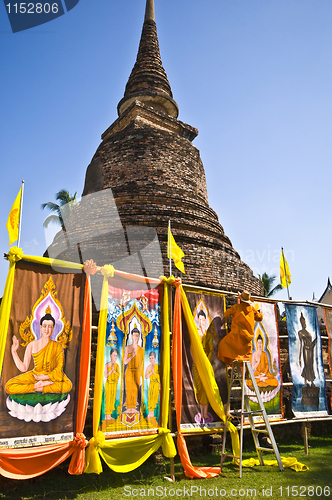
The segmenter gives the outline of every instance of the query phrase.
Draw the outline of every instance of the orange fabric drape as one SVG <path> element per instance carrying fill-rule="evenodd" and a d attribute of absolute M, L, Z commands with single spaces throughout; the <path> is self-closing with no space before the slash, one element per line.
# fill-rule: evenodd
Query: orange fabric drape
<path fill-rule="evenodd" d="M 87 445 L 83 431 L 85 423 L 89 393 L 90 377 L 90 368 L 92 324 L 92 307 L 91 296 L 90 277 L 88 274 L 86 280 L 84 303 L 84 309 L 82 331 L 82 339 L 80 363 L 78 397 L 76 423 L 76 434 L 74 438 L 74 449 L 68 472 L 73 475 L 78 475 L 83 473 L 85 466 L 85 448 Z"/>
<path fill-rule="evenodd" d="M 76 433 L 73 441 L 58 444 L 19 449 L 0 449 L 0 474 L 8 478 L 15 479 L 26 479 L 38 476 L 46 472 L 55 467 L 72 455 L 69 470 L 69 474 L 82 474 L 85 466 L 85 453 L 86 441 L 83 431 L 85 421 L 88 397 L 90 372 L 91 321 L 91 298 L 90 279 L 87 275 L 85 289 L 84 308 L 82 330 L 82 338 L 80 364 L 80 374 L 78 394 L 76 425 Z"/>
<path fill-rule="evenodd" d="M 214 477 L 220 474 L 220 467 L 196 467 L 192 465 L 184 437 L 181 431 L 181 419 L 182 397 L 182 325 L 181 302 L 181 292 L 180 288 L 181 284 L 180 280 L 175 280 L 176 291 L 175 296 L 173 326 L 172 362 L 176 416 L 177 428 L 178 432 L 177 439 L 177 446 L 181 461 L 184 468 L 185 475 L 190 478 L 207 478 Z"/>

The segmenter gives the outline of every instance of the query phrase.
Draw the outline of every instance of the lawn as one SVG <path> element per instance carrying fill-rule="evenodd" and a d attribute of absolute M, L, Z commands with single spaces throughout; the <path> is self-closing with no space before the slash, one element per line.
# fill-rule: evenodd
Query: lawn
<path fill-rule="evenodd" d="M 130 473 L 122 474 L 113 473 L 104 463 L 104 473 L 95 475 L 70 476 L 67 471 L 68 461 L 43 476 L 24 481 L 15 481 L 0 477 L 0 499 L 31 500 L 63 500 L 67 499 L 88 500 L 148 498 L 184 498 L 213 500 L 217 498 L 251 498 L 276 500 L 283 498 L 332 498 L 332 437 L 311 437 L 309 455 L 305 455 L 302 441 L 279 443 L 280 455 L 286 457 L 292 456 L 310 468 L 307 472 L 296 472 L 290 469 L 280 472 L 278 467 L 269 466 L 249 468 L 243 468 L 243 478 L 239 480 L 238 467 L 226 461 L 221 475 L 217 478 L 201 480 L 190 480 L 185 478 L 179 458 L 175 458 L 176 483 L 168 482 L 163 478 L 169 475 L 169 462 L 165 460 L 158 460 L 153 456 L 138 469 Z M 191 452 L 193 465 L 219 465 L 220 453 L 200 454 Z M 246 444 L 244 458 L 256 457 L 254 449 L 250 444 Z M 275 458 L 272 454 L 265 453 L 266 458 Z"/>

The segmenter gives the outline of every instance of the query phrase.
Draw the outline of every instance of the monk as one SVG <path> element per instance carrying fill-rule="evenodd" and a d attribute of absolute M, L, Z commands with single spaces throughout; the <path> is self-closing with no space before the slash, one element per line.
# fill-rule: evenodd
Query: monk
<path fill-rule="evenodd" d="M 17 352 L 20 343 L 14 334 L 11 350 L 13 359 L 17 368 L 23 373 L 9 380 L 6 385 L 5 389 L 8 394 L 45 393 L 68 393 L 72 387 L 72 383 L 63 372 L 64 358 L 63 349 L 60 343 L 52 340 L 51 337 L 54 329 L 55 321 L 52 315 L 48 313 L 40 319 L 40 327 L 41 337 L 37 340 L 30 342 L 26 348 L 23 363 L 20 359 Z M 35 365 L 33 370 L 27 372 L 30 362 L 32 356 Z"/>
<path fill-rule="evenodd" d="M 149 390 L 148 401 L 148 408 L 149 412 L 148 414 L 148 418 L 154 417 L 154 413 L 159 399 L 160 389 L 160 380 L 159 367 L 156 363 L 156 356 L 155 352 L 151 351 L 149 355 L 150 364 L 146 367 L 145 378 L 150 378 Z"/>
<path fill-rule="evenodd" d="M 124 358 L 124 365 L 127 365 L 125 373 L 126 401 L 125 403 L 126 407 L 125 413 L 140 413 L 137 409 L 139 388 L 142 386 L 143 364 L 143 348 L 138 344 L 140 333 L 137 327 L 134 327 L 132 331 L 132 344 L 127 346 L 125 349 Z"/>
<path fill-rule="evenodd" d="M 120 374 L 119 367 L 118 363 L 116 363 L 118 354 L 118 350 L 116 348 L 112 348 L 110 354 L 111 361 L 106 364 L 105 367 L 104 376 L 106 377 L 105 390 L 105 420 L 116 420 L 111 416 L 115 408 L 115 402 L 118 382 Z"/>
<path fill-rule="evenodd" d="M 254 327 L 255 321 L 262 321 L 264 315 L 252 305 L 250 293 L 243 291 L 239 296 L 240 302 L 227 309 L 224 315 L 225 319 L 232 317 L 231 330 L 220 342 L 218 348 L 218 358 L 228 365 L 232 364 L 235 359 L 242 360 L 249 360 L 249 356 L 252 351 L 252 340 L 254 336 Z"/>

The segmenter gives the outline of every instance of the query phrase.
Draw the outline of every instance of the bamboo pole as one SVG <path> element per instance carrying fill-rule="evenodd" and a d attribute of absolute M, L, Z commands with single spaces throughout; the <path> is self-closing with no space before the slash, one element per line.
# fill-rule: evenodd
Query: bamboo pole
<path fill-rule="evenodd" d="M 262 302 L 273 303 L 290 303 L 296 305 L 305 305 L 309 304 L 318 307 L 322 307 L 332 309 L 332 304 L 327 304 L 305 300 L 295 301 L 291 299 L 290 300 L 284 299 L 276 299 L 257 296 L 251 294 L 252 300 L 257 300 Z M 184 290 L 193 291 L 197 291 L 201 290 L 205 292 L 212 293 L 216 295 L 221 295 L 236 296 L 239 294 L 236 292 L 234 292 L 216 289 L 202 287 L 183 283 L 182 285 Z"/>

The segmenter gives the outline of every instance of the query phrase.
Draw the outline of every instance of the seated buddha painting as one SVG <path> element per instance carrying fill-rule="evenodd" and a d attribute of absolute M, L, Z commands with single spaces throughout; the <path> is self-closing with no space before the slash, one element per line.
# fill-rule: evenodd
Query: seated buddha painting
<path fill-rule="evenodd" d="M 11 353 L 12 359 L 19 374 L 9 379 L 4 386 L 7 396 L 6 404 L 11 416 L 21 420 L 37 422 L 41 421 L 48 422 L 58 417 L 65 411 L 70 399 L 70 392 L 72 388 L 72 382 L 64 372 L 64 351 L 67 347 L 72 337 L 72 331 L 69 323 L 65 321 L 62 307 L 54 291 L 53 278 L 49 278 L 40 297 L 33 307 L 32 314 L 20 325 L 18 334 L 12 336 Z M 19 357 L 18 350 L 20 346 L 25 347 L 24 355 Z"/>
<path fill-rule="evenodd" d="M 273 400 L 280 390 L 280 375 L 278 371 L 276 356 L 274 357 L 269 345 L 270 341 L 268 334 L 263 325 L 255 324 L 255 333 L 253 341 L 253 351 L 250 357 L 251 359 L 251 364 L 260 393 L 264 403 Z M 251 381 L 247 379 L 247 392 L 249 396 L 251 396 L 253 401 L 257 401 L 255 395 Z"/>

